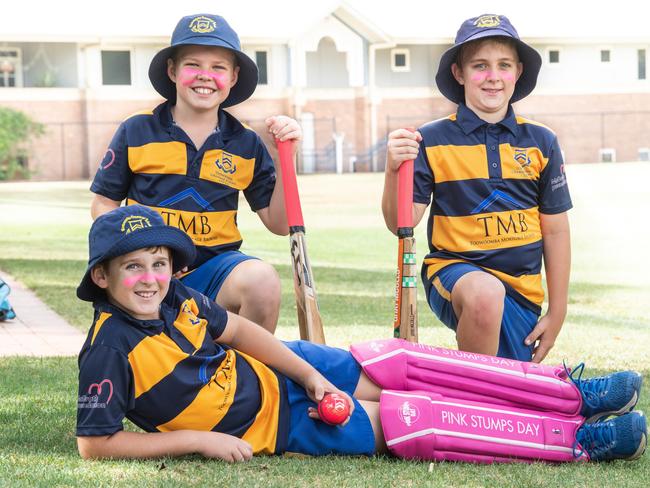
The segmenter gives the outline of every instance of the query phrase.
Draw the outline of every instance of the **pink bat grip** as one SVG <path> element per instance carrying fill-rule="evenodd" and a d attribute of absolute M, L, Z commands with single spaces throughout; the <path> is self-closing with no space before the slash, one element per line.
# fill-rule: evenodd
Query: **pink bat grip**
<path fill-rule="evenodd" d="M 276 139 L 276 143 L 278 151 L 284 191 L 285 208 L 289 227 L 304 227 L 304 223 L 301 208 L 293 159 L 293 140 L 281 141 Z"/>
<path fill-rule="evenodd" d="M 413 223 L 412 210 L 413 192 L 414 160 L 408 160 L 403 162 L 398 171 L 398 209 L 397 224 L 398 228 L 413 228 Z"/>

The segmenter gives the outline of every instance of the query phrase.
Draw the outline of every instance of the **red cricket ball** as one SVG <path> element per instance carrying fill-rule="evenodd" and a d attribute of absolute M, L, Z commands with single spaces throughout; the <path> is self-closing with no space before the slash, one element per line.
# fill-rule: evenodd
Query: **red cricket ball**
<path fill-rule="evenodd" d="M 347 399 L 343 396 L 336 393 L 327 393 L 318 404 L 318 412 L 321 420 L 329 425 L 338 425 L 344 422 L 349 417 L 350 409 Z"/>

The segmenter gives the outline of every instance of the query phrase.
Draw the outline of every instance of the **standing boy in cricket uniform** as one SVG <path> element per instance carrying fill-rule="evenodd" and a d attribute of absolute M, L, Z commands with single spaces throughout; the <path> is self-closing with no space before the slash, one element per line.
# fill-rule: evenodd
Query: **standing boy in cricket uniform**
<path fill-rule="evenodd" d="M 637 459 L 646 447 L 646 417 L 632 410 L 638 399 L 642 378 L 635 372 L 623 372 L 596 379 L 570 378 L 564 368 L 545 367 L 488 357 L 458 357 L 463 353 L 395 340 L 373 341 L 353 346 L 351 352 L 302 341 L 284 343 L 250 321 L 230 312 L 171 276 L 194 259 L 195 249 L 190 237 L 178 229 L 166 225 L 158 213 L 139 204 L 115 209 L 97 218 L 89 233 L 89 266 L 77 290 L 78 298 L 93 302 L 95 317 L 79 356 L 79 391 L 77 413 L 78 449 L 83 458 L 147 458 L 195 453 L 232 462 L 248 460 L 254 454 L 279 454 L 287 451 L 313 455 L 338 454 L 369 455 L 387 448 L 400 457 L 439 460 L 510 461 L 513 457 L 559 461 Z M 315 406 L 327 391 L 340 394 L 350 406 L 350 415 L 344 425 L 333 427 L 321 422 Z M 123 431 L 123 418 L 128 418 L 146 432 Z M 450 420 L 469 417 L 482 419 L 480 424 L 468 426 Z M 613 414 L 617 419 L 596 422 Z"/>
<path fill-rule="evenodd" d="M 184 283 L 215 300 L 228 310 L 241 314 L 272 332 L 276 327 L 280 303 L 280 281 L 275 269 L 270 265 L 240 252 L 242 237 L 237 227 L 238 192 L 243 192 L 249 204 L 270 231 L 281 236 L 288 233 L 282 194 L 282 182 L 276 175 L 274 163 L 259 136 L 222 109 L 246 101 L 255 90 L 258 79 L 258 67 L 241 49 L 237 34 L 221 16 L 204 14 L 183 17 L 172 34 L 171 45 L 156 54 L 150 64 L 149 77 L 154 87 L 167 101 L 150 112 L 137 114 L 124 121 L 118 129 L 96 174 L 90 190 L 95 193 L 91 211 L 94 218 L 118 206 L 125 198 L 127 205 L 138 203 L 157 209 L 168 224 L 187 232 L 198 248 L 197 258 L 189 264 L 189 273 L 182 278 Z M 269 130 L 279 140 L 300 140 L 301 130 L 296 121 L 285 116 L 275 116 L 265 120 Z"/>
<path fill-rule="evenodd" d="M 403 160 L 415 159 L 413 216 L 417 225 L 431 201 L 427 228 L 430 252 L 424 260 L 422 275 L 429 304 L 440 320 L 456 332 L 458 349 L 540 363 L 553 346 L 566 316 L 570 262 L 570 241 L 567 211 L 572 205 L 566 181 L 562 156 L 555 134 L 545 126 L 515 115 L 511 104 L 525 97 L 534 89 L 542 58 L 535 50 L 520 40 L 516 31 L 505 16 L 484 15 L 465 21 L 459 29 L 454 46 L 442 55 L 436 79 L 440 92 L 458 105 L 457 114 L 424 125 L 416 133 L 398 129 L 389 135 L 385 183 L 382 205 L 385 220 L 391 232 L 396 230 L 396 173 Z M 540 318 L 544 294 L 541 275 L 542 257 L 545 265 L 548 294 L 548 311 Z"/>

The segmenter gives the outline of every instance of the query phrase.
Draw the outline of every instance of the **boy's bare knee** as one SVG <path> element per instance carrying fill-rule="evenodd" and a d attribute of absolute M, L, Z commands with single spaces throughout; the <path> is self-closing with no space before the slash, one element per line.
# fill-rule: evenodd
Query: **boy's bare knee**
<path fill-rule="evenodd" d="M 452 292 L 452 302 L 458 317 L 463 316 L 478 327 L 499 327 L 503 311 L 505 295 L 505 287 L 496 277 L 484 272 L 473 272 L 465 275 L 459 279 Z"/>

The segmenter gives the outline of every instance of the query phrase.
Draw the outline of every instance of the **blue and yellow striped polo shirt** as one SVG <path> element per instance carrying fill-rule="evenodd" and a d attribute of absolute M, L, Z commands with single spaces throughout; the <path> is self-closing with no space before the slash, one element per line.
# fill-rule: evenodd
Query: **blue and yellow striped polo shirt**
<path fill-rule="evenodd" d="M 79 388 L 76 435 L 81 436 L 110 435 L 122 430 L 125 417 L 147 432 L 161 432 L 185 429 L 222 432 L 242 438 L 252 445 L 255 453 L 273 454 L 285 451 L 288 436 L 289 412 L 286 397 L 286 384 L 283 376 L 249 356 L 214 342 L 224 330 L 227 320 L 227 313 L 213 301 L 173 279 L 168 293 L 162 304 L 160 320 L 138 320 L 106 302 L 95 302 L 95 318 L 79 356 Z"/>
<path fill-rule="evenodd" d="M 456 114 L 427 124 L 419 129 L 423 138 L 415 165 L 414 202 L 431 204 L 427 227 L 429 251 L 423 262 L 423 278 L 436 286 L 435 275 L 444 267 L 455 262 L 465 262 L 477 265 L 501 279 L 509 295 L 523 305 L 539 314 L 544 296 L 541 274 L 543 248 L 539 214 L 558 214 L 572 207 L 565 175 L 563 160 L 556 135 L 544 125 L 515 115 L 511 106 L 504 120 L 496 124 L 486 123 L 462 103 Z"/>
<path fill-rule="evenodd" d="M 91 191 L 116 201 L 126 200 L 128 204 L 143 204 L 160 212 L 167 224 L 181 229 L 191 237 L 197 247 L 197 257 L 192 269 L 221 252 L 240 248 L 242 238 L 237 226 L 237 216 L 239 192 L 243 192 L 253 211 L 268 207 L 275 184 L 275 170 L 273 161 L 259 136 L 228 113 L 220 110 L 218 126 L 200 148 L 196 148 L 185 132 L 174 123 L 168 101 L 151 111 L 132 115 L 121 124 L 113 138 L 91 186 Z"/>

